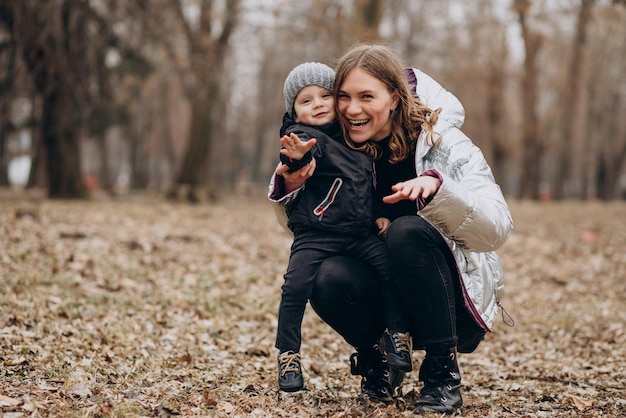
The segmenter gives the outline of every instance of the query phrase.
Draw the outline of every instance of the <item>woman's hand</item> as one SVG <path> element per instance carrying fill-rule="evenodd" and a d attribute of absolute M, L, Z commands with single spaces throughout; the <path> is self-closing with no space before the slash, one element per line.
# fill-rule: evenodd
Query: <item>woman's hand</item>
<path fill-rule="evenodd" d="M 276 169 L 274 174 L 280 175 L 284 178 L 285 188 L 285 193 L 290 193 L 295 190 L 299 188 L 304 184 L 306 180 L 312 176 L 315 170 L 316 166 L 316 161 L 314 157 L 310 163 L 305 166 L 299 170 L 290 173 L 288 172 L 289 168 L 287 165 L 280 163 Z"/>
<path fill-rule="evenodd" d="M 425 175 L 410 180 L 398 183 L 392 186 L 392 191 L 396 192 L 383 198 L 383 202 L 391 204 L 396 203 L 402 200 L 412 200 L 414 201 L 421 197 L 421 198 L 425 199 L 436 194 L 442 182 L 439 178 L 427 175 Z"/>

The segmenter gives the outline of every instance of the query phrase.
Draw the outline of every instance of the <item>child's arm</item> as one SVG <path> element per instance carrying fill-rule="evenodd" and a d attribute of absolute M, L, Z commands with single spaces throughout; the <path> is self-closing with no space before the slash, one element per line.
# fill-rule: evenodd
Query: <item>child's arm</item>
<path fill-rule="evenodd" d="M 391 220 L 385 217 L 380 217 L 376 219 L 375 223 L 378 230 L 377 232 L 378 236 L 384 237 L 391 224 Z"/>

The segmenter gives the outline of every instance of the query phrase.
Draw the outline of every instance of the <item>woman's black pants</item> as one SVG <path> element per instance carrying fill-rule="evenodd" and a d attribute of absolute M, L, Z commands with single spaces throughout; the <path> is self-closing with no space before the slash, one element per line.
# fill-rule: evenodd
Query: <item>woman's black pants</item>
<path fill-rule="evenodd" d="M 417 348 L 424 347 L 430 351 L 430 347 L 438 351 L 457 345 L 457 311 L 462 309 L 457 268 L 453 255 L 439 232 L 421 217 L 413 215 L 401 217 L 393 221 L 386 235 L 386 241 L 391 267 L 391 272 L 403 298 L 397 303 L 405 303 L 410 313 L 412 324 L 411 328 Z M 379 340 L 385 328 L 382 294 L 380 285 L 371 271 L 363 264 L 352 257 L 331 257 L 322 263 L 310 302 L 317 314 L 350 344 L 357 348 L 370 347 Z"/>

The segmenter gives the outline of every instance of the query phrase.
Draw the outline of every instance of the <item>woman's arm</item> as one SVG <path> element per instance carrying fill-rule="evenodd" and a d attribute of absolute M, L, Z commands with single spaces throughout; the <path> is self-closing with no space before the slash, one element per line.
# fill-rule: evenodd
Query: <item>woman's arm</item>
<path fill-rule="evenodd" d="M 316 161 L 314 157 L 310 163 L 299 170 L 293 172 L 289 172 L 289 168 L 286 164 L 279 163 L 270 181 L 268 195 L 269 201 L 286 204 L 295 198 L 297 194 L 304 185 L 307 179 L 313 175 L 316 167 Z"/>
<path fill-rule="evenodd" d="M 513 225 L 510 211 L 499 186 L 495 181 L 490 168 L 480 150 L 460 130 L 452 129 L 443 139 L 442 148 L 433 148 L 423 159 L 426 165 L 431 164 L 440 174 L 443 180 L 437 192 L 429 203 L 420 210 L 419 214 L 429 221 L 445 236 L 474 251 L 483 252 L 496 250 L 507 240 L 511 233 Z M 437 161 L 446 161 L 440 167 Z"/>

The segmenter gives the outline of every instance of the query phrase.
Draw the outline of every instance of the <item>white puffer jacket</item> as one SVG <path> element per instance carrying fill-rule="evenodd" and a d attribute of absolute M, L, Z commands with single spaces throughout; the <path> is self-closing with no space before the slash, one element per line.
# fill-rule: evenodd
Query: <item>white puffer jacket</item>
<path fill-rule="evenodd" d="M 510 236 L 513 225 L 509 208 L 482 153 L 460 129 L 464 120 L 464 109 L 456 98 L 428 76 L 417 69 L 412 69 L 417 81 L 417 94 L 423 103 L 433 109 L 441 107 L 442 112 L 434 130 L 442 136 L 440 146 L 432 147 L 427 145 L 423 133 L 418 143 L 415 155 L 416 170 L 418 174 L 434 169 L 439 172 L 443 180 L 441 187 L 433 198 L 418 214 L 428 221 L 443 235 L 454 255 L 462 281 L 465 303 L 477 322 L 486 330 L 490 329 L 496 317 L 499 302 L 503 294 L 503 272 L 499 258 L 495 252 Z"/>
<path fill-rule="evenodd" d="M 427 146 L 422 134 L 416 150 L 416 172 L 420 174 L 431 169 L 436 169 L 444 181 L 433 199 L 417 213 L 434 226 L 443 236 L 454 254 L 463 286 L 463 295 L 466 306 L 476 321 L 485 331 L 489 331 L 497 315 L 498 304 L 503 293 L 503 272 L 499 258 L 494 251 L 504 243 L 510 235 L 513 225 L 510 212 L 499 186 L 495 182 L 491 170 L 482 153 L 460 129 L 464 121 L 464 108 L 456 97 L 429 76 L 416 68 L 406 70 L 410 80 L 414 74 L 415 92 L 423 103 L 432 109 L 443 108 L 434 130 L 443 137 L 438 147 Z M 299 190 L 278 198 L 278 183 L 281 179 L 274 175 L 270 182 L 268 197 L 274 202 L 278 220 L 286 228 L 286 218 L 283 205 L 295 197 Z"/>

